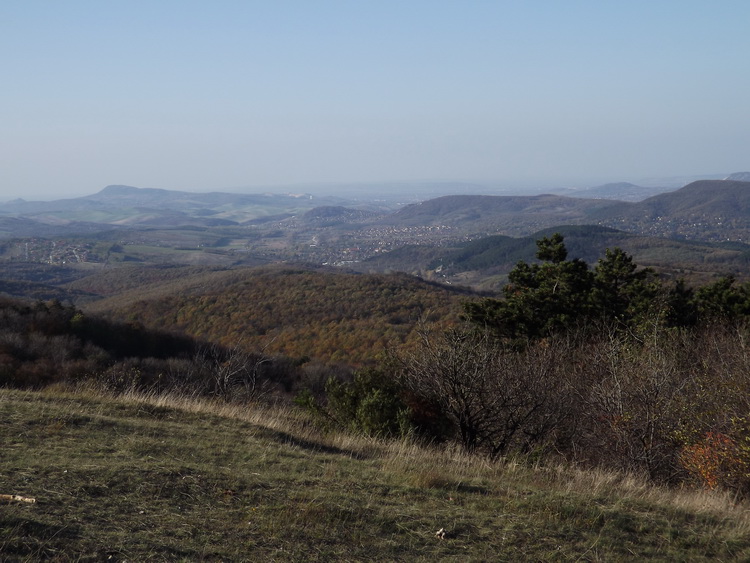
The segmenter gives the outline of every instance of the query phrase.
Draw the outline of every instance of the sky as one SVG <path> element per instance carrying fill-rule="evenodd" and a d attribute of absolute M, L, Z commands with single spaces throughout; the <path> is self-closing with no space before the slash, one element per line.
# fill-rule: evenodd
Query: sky
<path fill-rule="evenodd" d="M 0 4 L 0 198 L 50 199 L 92 194 L 111 184 L 194 191 L 264 188 L 312 184 L 357 184 L 378 182 L 472 181 L 524 185 L 567 185 L 734 172 L 750 170 L 750 3 L 746 0 L 454 0 L 263 0 L 91 0 L 3 0 Z"/>

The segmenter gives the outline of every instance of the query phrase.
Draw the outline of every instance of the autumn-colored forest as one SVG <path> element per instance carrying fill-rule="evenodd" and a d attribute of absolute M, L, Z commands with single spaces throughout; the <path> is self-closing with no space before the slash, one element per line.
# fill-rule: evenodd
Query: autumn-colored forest
<path fill-rule="evenodd" d="M 0 386 L 29 387 L 92 385 L 116 393 L 131 389 L 209 396 L 241 403 L 269 399 L 302 405 L 319 425 L 385 438 L 397 436 L 452 443 L 494 459 L 507 456 L 542 458 L 643 473 L 655 481 L 730 489 L 740 496 L 750 495 L 750 457 L 748 421 L 750 284 L 729 277 L 701 287 L 662 281 L 655 271 L 638 267 L 626 252 L 609 249 L 593 268 L 579 259 L 570 260 L 561 234 L 538 240 L 537 262 L 516 264 L 502 295 L 486 296 L 404 275 L 360 274 L 330 269 L 285 265 L 229 269 L 183 267 L 114 269 L 70 284 L 87 283 L 80 291 L 111 296 L 77 306 L 54 301 L 0 300 Z"/>
<path fill-rule="evenodd" d="M 458 320 L 463 302 L 476 296 L 470 292 L 429 283 L 402 274 L 384 275 L 367 275 L 283 266 L 216 271 L 197 271 L 178 279 L 168 279 L 165 283 L 124 293 L 92 304 L 87 309 L 115 320 L 139 323 L 148 328 L 170 328 L 194 337 L 232 347 L 238 345 L 248 351 L 262 350 L 295 358 L 312 358 L 327 362 L 341 362 L 357 365 L 370 364 L 388 346 L 406 344 L 414 339 L 414 328 L 417 321 L 424 320 L 446 326 Z"/>

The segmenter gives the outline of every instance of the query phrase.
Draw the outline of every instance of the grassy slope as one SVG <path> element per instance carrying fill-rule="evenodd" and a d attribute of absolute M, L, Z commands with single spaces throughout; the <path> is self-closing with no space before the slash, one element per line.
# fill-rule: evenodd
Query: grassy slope
<path fill-rule="evenodd" d="M 598 473 L 529 469 L 514 464 L 494 465 L 453 452 L 424 450 L 402 443 L 386 444 L 343 436 L 318 436 L 299 415 L 244 408 L 142 398 L 108 399 L 96 396 L 0 390 L 0 493 L 36 497 L 37 504 L 0 504 L 0 552 L 4 561 L 50 558 L 57 560 L 312 560 L 609 560 L 747 560 L 750 556 L 746 507 L 732 508 L 725 498 L 705 493 L 677 493 L 647 487 L 632 479 Z M 443 541 L 434 536 L 440 527 L 449 533 Z"/>

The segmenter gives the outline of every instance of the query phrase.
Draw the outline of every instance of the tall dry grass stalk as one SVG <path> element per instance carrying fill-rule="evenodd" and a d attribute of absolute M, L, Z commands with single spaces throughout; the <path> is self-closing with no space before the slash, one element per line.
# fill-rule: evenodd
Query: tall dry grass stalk
<path fill-rule="evenodd" d="M 583 469 L 566 465 L 558 465 L 553 467 L 537 468 L 535 471 L 541 480 L 568 493 L 610 498 L 622 497 L 699 513 L 706 512 L 727 516 L 731 515 L 735 520 L 739 517 L 745 530 L 750 532 L 750 507 L 746 503 L 738 504 L 733 494 L 727 491 L 711 491 L 702 489 L 682 488 L 678 489 L 653 485 L 645 476 L 598 468 L 589 468 Z"/>

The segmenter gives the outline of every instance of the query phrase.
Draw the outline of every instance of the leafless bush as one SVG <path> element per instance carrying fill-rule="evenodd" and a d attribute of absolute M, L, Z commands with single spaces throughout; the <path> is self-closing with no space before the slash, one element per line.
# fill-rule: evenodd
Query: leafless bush
<path fill-rule="evenodd" d="M 687 392 L 692 380 L 691 372 L 682 369 L 686 347 L 685 335 L 680 332 L 664 332 L 651 339 L 639 341 L 621 333 L 610 333 L 599 342 L 597 355 L 588 365 L 594 370 L 589 376 L 591 384 L 587 413 L 590 440 L 586 449 L 596 457 L 598 452 L 602 457 L 596 461 L 628 470 L 643 471 L 653 478 L 668 480 L 673 478 L 679 446 L 675 433 L 680 427 Z"/>
<path fill-rule="evenodd" d="M 404 383 L 415 395 L 439 407 L 440 412 L 450 420 L 462 445 L 469 451 L 486 451 L 492 458 L 513 451 L 528 452 L 552 439 L 573 418 L 576 395 L 566 372 L 566 364 L 562 361 L 569 349 L 566 340 L 545 341 L 520 351 L 505 347 L 490 335 L 466 327 L 437 334 L 422 330 L 419 350 L 398 358 Z"/>
<path fill-rule="evenodd" d="M 604 331 L 587 343 L 577 378 L 586 381 L 579 412 L 580 427 L 574 442 L 573 459 L 592 465 L 599 465 L 644 473 L 657 481 L 678 482 L 688 477 L 683 453 L 697 444 L 706 444 L 706 436 L 720 434 L 738 444 L 749 443 L 747 418 L 750 411 L 750 351 L 747 328 L 725 324 L 700 327 L 696 329 L 671 329 L 656 327 L 649 333 L 638 337 L 615 331 Z M 715 452 L 704 451 L 706 456 L 719 455 Z"/>
<path fill-rule="evenodd" d="M 229 349 L 215 345 L 211 345 L 200 349 L 193 359 L 192 371 L 198 371 L 208 376 L 208 384 L 210 393 L 226 399 L 235 398 L 240 398 L 244 400 L 258 400 L 270 391 L 269 379 L 263 376 L 263 367 L 273 360 L 264 353 L 254 354 L 246 352 L 241 344 L 237 343 Z"/>
<path fill-rule="evenodd" d="M 645 474 L 657 481 L 674 483 L 688 478 L 699 462 L 705 461 L 704 473 L 720 462 L 721 472 L 714 480 L 726 488 L 750 490 L 750 436 L 750 333 L 746 327 L 713 326 L 696 329 L 671 329 L 655 326 L 649 331 L 630 334 L 607 327 L 545 339 L 520 349 L 504 346 L 501 340 L 466 327 L 442 333 L 423 330 L 418 350 L 396 356 L 401 376 L 408 389 L 450 422 L 456 439 L 469 451 L 484 451 L 492 457 L 518 452 L 553 451 L 569 461 Z M 705 448 L 712 443 L 722 444 L 725 451 L 713 452 Z M 691 467 L 685 463 L 685 451 L 692 452 Z M 722 441 L 706 441 L 706 436 L 723 436 Z M 708 457 L 703 461 L 695 452 Z"/>

